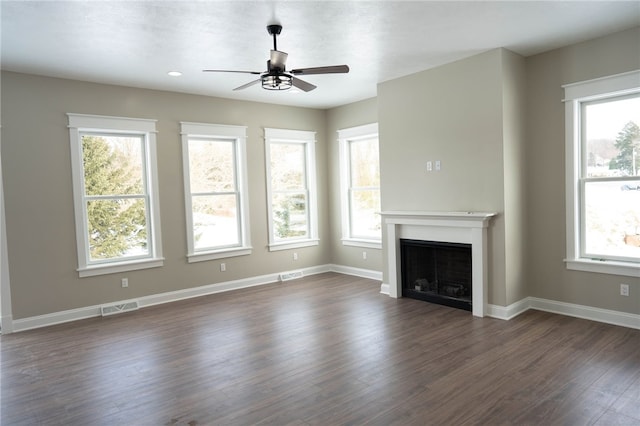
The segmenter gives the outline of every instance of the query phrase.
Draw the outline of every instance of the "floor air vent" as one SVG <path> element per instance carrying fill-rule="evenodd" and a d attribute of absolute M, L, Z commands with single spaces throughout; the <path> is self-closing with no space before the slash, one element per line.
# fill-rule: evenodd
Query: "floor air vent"
<path fill-rule="evenodd" d="M 290 272 L 286 272 L 282 273 L 279 275 L 280 281 L 286 281 L 295 279 L 300 278 L 302 278 L 304 275 L 302 271 L 292 271 Z"/>
<path fill-rule="evenodd" d="M 137 299 L 130 301 L 118 302 L 111 304 L 101 306 L 101 316 L 107 316 L 121 313 L 136 310 L 138 310 L 139 306 Z"/>

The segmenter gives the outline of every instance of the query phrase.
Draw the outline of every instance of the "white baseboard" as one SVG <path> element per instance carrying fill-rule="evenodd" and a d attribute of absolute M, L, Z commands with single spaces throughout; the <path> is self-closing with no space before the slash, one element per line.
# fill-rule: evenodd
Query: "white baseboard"
<path fill-rule="evenodd" d="M 506 320 L 513 318 L 529 309 L 533 309 L 631 328 L 640 329 L 640 315 L 550 300 L 532 297 L 528 297 L 507 306 L 488 305 L 486 316 Z M 176 291 L 146 296 L 137 298 L 141 308 L 196 297 L 250 287 L 278 282 L 280 272 L 249 278 L 213 284 Z M 2 317 L 2 333 L 5 334 L 49 326 L 94 317 L 100 316 L 100 305 L 86 307 L 20 319 L 12 321 L 10 317 Z M 331 264 L 301 269 L 305 275 L 313 275 L 326 272 L 334 272 L 378 280 L 382 279 L 382 272 Z M 380 287 L 380 293 L 389 295 L 389 284 L 382 283 Z"/>
<path fill-rule="evenodd" d="M 376 280 L 382 280 L 382 272 L 378 271 L 364 269 L 346 266 L 341 265 L 331 264 L 330 267 L 332 272 L 342 273 L 343 274 L 355 276 Z"/>
<path fill-rule="evenodd" d="M 505 307 L 503 306 L 488 304 L 487 307 L 486 316 L 504 320 L 509 320 L 524 312 L 530 308 L 529 298 L 525 298 Z"/>
<path fill-rule="evenodd" d="M 528 297 L 530 308 L 543 311 L 565 315 L 600 322 L 627 327 L 629 328 L 640 329 L 640 315 L 580 305 L 532 297 Z"/>
<path fill-rule="evenodd" d="M 139 297 L 137 299 L 141 308 L 166 303 L 207 295 L 244 288 L 279 282 L 280 272 L 276 273 L 207 285 L 175 291 Z M 3 333 L 17 332 L 100 316 L 100 305 L 96 305 L 14 320 L 3 318 Z M 301 269 L 305 275 L 313 275 L 326 272 L 337 272 L 352 275 L 361 276 L 369 278 L 375 276 L 375 271 L 369 271 L 336 265 L 322 265 Z"/>
<path fill-rule="evenodd" d="M 551 300 L 532 297 L 528 297 L 505 307 L 494 305 L 488 305 L 488 311 L 487 316 L 505 320 L 511 319 L 529 309 L 533 309 L 548 312 L 569 316 L 636 329 L 640 329 L 640 315 L 605 309 Z"/>

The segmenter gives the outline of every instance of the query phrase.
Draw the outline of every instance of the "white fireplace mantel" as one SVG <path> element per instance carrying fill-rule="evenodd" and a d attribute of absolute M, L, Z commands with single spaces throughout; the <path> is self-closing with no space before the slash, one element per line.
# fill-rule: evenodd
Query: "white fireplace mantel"
<path fill-rule="evenodd" d="M 401 297 L 402 293 L 400 246 L 400 239 L 409 239 L 470 244 L 472 249 L 472 312 L 474 316 L 483 317 L 487 308 L 488 266 L 487 231 L 491 219 L 497 213 L 481 212 L 437 212 L 415 211 L 386 211 L 381 213 L 387 234 L 388 251 L 387 256 L 388 283 L 382 283 L 381 292 L 395 298 Z"/>

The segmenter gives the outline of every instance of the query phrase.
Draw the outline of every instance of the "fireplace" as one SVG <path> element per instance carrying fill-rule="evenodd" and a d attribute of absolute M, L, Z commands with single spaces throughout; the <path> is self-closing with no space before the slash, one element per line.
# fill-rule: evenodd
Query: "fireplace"
<path fill-rule="evenodd" d="M 471 302 L 471 311 L 474 316 L 483 317 L 487 311 L 487 304 L 489 273 L 488 229 L 491 219 L 497 213 L 483 212 L 433 212 L 411 211 L 385 211 L 381 212 L 386 233 L 387 257 L 386 261 L 387 281 L 382 283 L 380 292 L 394 298 L 403 297 L 402 278 L 401 240 L 417 240 L 444 243 L 463 244 L 471 246 Z M 452 286 L 448 291 L 453 292 Z"/>
<path fill-rule="evenodd" d="M 472 310 L 472 255 L 471 244 L 454 243 L 405 239 L 400 239 L 401 259 L 402 296 L 417 299 L 470 311 Z"/>

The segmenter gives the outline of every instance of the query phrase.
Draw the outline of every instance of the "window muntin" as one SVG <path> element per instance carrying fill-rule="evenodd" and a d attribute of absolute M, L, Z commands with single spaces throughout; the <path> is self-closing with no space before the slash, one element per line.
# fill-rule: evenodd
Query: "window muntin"
<path fill-rule="evenodd" d="M 151 120 L 68 114 L 70 134 L 79 273 L 80 277 L 162 266 L 162 257 L 160 239 L 160 226 L 155 158 L 155 121 Z"/>
<path fill-rule="evenodd" d="M 638 127 L 640 120 L 640 71 L 632 72 L 564 86 L 566 101 L 567 220 L 567 267 L 571 269 L 634 276 L 640 276 L 640 192 L 636 188 L 640 187 L 637 152 L 640 147 Z"/>
<path fill-rule="evenodd" d="M 185 192 L 185 204 L 187 220 L 188 248 L 188 256 L 189 262 L 201 261 L 250 254 L 248 212 L 245 141 L 247 127 L 183 122 L 182 127 Z"/>
<path fill-rule="evenodd" d="M 315 172 L 315 133 L 311 132 L 280 129 L 265 129 L 265 139 L 268 203 L 269 227 L 269 244 L 270 250 L 277 250 L 318 244 L 317 233 L 317 214 Z"/>
<path fill-rule="evenodd" d="M 377 124 L 372 124 L 339 131 L 342 199 L 343 244 L 379 248 L 381 239 L 380 196 L 380 189 L 379 148 Z"/>

